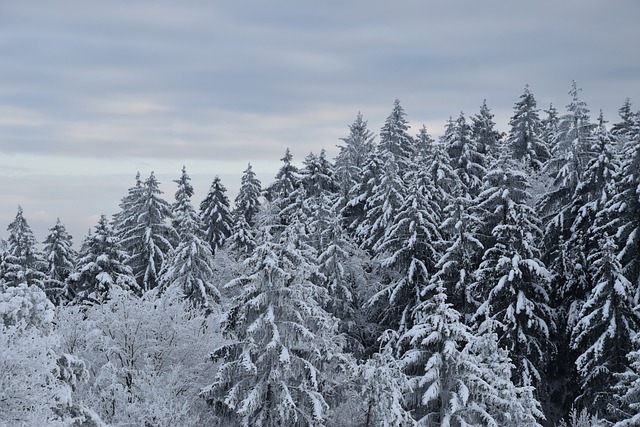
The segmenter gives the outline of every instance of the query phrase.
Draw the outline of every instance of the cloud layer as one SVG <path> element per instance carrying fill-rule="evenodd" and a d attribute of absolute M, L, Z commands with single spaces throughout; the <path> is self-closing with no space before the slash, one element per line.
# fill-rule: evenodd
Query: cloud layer
<path fill-rule="evenodd" d="M 542 109 L 552 102 L 563 110 L 572 79 L 577 80 L 595 117 L 601 107 L 610 121 L 617 121 L 616 111 L 627 96 L 634 99 L 640 91 L 640 57 L 635 46 L 640 37 L 640 2 L 620 0 L 613 3 L 594 0 L 520 2 L 486 1 L 371 1 L 307 3 L 280 0 L 240 2 L 123 1 L 95 2 L 65 0 L 57 2 L 43 1 L 3 2 L 0 11 L 0 162 L 9 177 L 27 169 L 46 180 L 47 173 L 35 165 L 15 165 L 16 156 L 46 158 L 73 178 L 79 164 L 111 159 L 133 176 L 138 165 L 171 160 L 178 164 L 206 160 L 243 165 L 248 161 L 271 161 L 274 171 L 285 148 L 290 146 L 297 159 L 325 147 L 332 155 L 339 138 L 347 135 L 349 124 L 361 110 L 373 130 L 378 131 L 396 98 L 400 98 L 416 131 L 423 122 L 433 134 L 440 134 L 445 119 L 462 111 L 474 115 L 485 97 L 503 131 L 525 84 L 530 84 Z M 35 178 L 10 200 L 3 196 L 13 214 L 16 202 L 36 205 L 45 186 Z M 101 202 L 85 189 L 59 184 L 68 191 L 83 193 L 98 206 Z"/>

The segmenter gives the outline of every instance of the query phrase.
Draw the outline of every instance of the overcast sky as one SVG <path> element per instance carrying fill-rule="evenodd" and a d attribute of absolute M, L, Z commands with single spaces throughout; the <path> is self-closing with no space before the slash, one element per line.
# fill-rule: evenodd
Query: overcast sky
<path fill-rule="evenodd" d="M 167 200 L 173 201 L 174 183 L 184 163 L 196 188 L 195 203 L 202 201 L 214 176 L 219 174 L 233 199 L 245 166 L 250 161 L 264 185 L 270 183 L 288 146 L 298 163 L 310 152 L 325 148 L 331 157 L 359 110 L 369 122 L 370 129 L 377 133 L 398 97 L 406 111 L 414 134 L 423 123 L 433 135 L 440 135 L 446 119 L 461 112 L 474 115 L 485 98 L 503 132 L 525 85 L 529 84 L 542 110 L 552 102 L 563 112 L 572 80 L 576 80 L 595 118 L 600 108 L 610 122 L 618 121 L 617 111 L 627 96 L 637 103 L 640 90 L 640 2 L 636 0 L 577 0 L 495 1 L 491 0 L 343 1 L 66 1 L 4 0 L 0 2 L 0 236 L 6 237 L 6 228 L 20 204 L 39 241 L 59 216 L 78 244 L 102 213 L 113 215 L 139 170 L 145 179 L 153 169 L 160 180 Z"/>

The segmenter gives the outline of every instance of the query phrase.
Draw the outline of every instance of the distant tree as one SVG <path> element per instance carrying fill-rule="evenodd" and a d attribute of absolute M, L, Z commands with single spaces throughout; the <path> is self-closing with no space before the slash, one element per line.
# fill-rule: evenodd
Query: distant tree
<path fill-rule="evenodd" d="M 527 85 L 525 89 L 520 101 L 515 104 L 514 113 L 509 123 L 511 128 L 506 139 L 507 143 L 510 148 L 515 159 L 520 160 L 534 171 L 538 171 L 542 169 L 543 165 L 550 157 L 549 148 L 546 144 L 543 138 L 543 125 L 538 114 L 537 104 L 533 94 Z"/>
<path fill-rule="evenodd" d="M 228 422 L 244 425 L 278 426 L 283 425 L 314 426 L 323 424 L 329 409 L 328 400 L 333 369 L 340 365 L 342 350 L 342 340 L 337 334 L 337 321 L 322 308 L 321 303 L 326 297 L 326 290 L 310 281 L 309 277 L 317 268 L 311 263 L 301 235 L 301 225 L 295 221 L 278 234 L 263 230 L 263 238 L 247 262 L 248 272 L 226 286 L 239 290 L 223 325 L 223 332 L 231 339 L 230 343 L 217 348 L 212 354 L 213 361 L 220 361 L 215 380 L 201 392 L 217 413 L 227 417 Z"/>
<path fill-rule="evenodd" d="M 486 157 L 486 164 L 481 165 L 488 169 L 491 158 L 498 158 L 498 150 L 500 147 L 500 142 L 503 136 L 496 128 L 496 124 L 493 120 L 493 115 L 488 107 L 485 99 L 481 105 L 479 113 L 475 116 L 471 117 L 471 137 L 474 141 L 479 152 Z"/>
<path fill-rule="evenodd" d="M 170 292 L 181 296 L 197 307 L 211 310 L 212 304 L 220 302 L 220 293 L 213 282 L 214 274 L 212 263 L 213 255 L 210 245 L 205 239 L 202 224 L 195 209 L 191 203 L 190 178 L 183 167 L 181 179 L 174 181 L 179 185 L 175 196 L 176 200 L 173 210 L 175 218 L 179 226 L 180 241 L 175 249 L 171 253 L 164 265 L 159 282 L 161 292 Z"/>
<path fill-rule="evenodd" d="M 128 263 L 141 290 L 145 291 L 155 288 L 158 283 L 160 271 L 166 258 L 173 248 L 173 244 L 178 240 L 177 232 L 168 221 L 172 218 L 171 205 L 161 197 L 162 192 L 159 187 L 159 183 L 152 172 L 139 189 L 130 190 L 131 201 L 126 196 L 123 200 L 123 214 L 118 216 L 117 233 L 122 246 L 129 255 Z M 129 219 L 123 219 L 125 211 Z"/>
<path fill-rule="evenodd" d="M 226 194 L 226 188 L 217 175 L 213 181 L 206 197 L 200 204 L 200 216 L 205 232 L 206 241 L 209 242 L 210 247 L 213 254 L 223 246 L 227 238 L 231 235 L 233 224 L 232 216 L 229 199 Z"/>
<path fill-rule="evenodd" d="M 486 170 L 487 160 L 484 154 L 480 152 L 476 143 L 472 138 L 471 132 L 471 128 L 467 122 L 464 113 L 461 112 L 457 120 L 450 123 L 446 130 L 442 140 L 451 162 L 451 166 L 454 171 L 462 190 L 474 197 L 479 193 Z"/>
<path fill-rule="evenodd" d="M 298 187 L 300 178 L 298 168 L 291 164 L 293 157 L 290 152 L 289 148 L 287 148 L 284 157 L 280 159 L 283 163 L 275 177 L 275 181 L 264 189 L 264 194 L 266 199 L 271 202 L 277 199 L 288 200 L 290 194 Z"/>
<path fill-rule="evenodd" d="M 81 303 L 90 305 L 104 302 L 108 296 L 111 288 L 116 287 L 129 291 L 139 293 L 140 289 L 127 262 L 128 256 L 121 246 L 119 241 L 108 222 L 106 216 L 102 215 L 92 234 L 87 237 L 79 254 L 76 271 L 69 276 L 67 288 L 65 292 L 68 298 L 77 304 Z"/>
<path fill-rule="evenodd" d="M 640 328 L 640 312 L 634 309 L 634 290 L 630 282 L 622 273 L 622 267 L 617 258 L 617 246 L 611 237 L 605 236 L 600 243 L 600 250 L 590 255 L 591 274 L 594 278 L 594 288 L 582 308 L 578 322 L 571 337 L 571 346 L 582 352 L 576 362 L 581 381 L 581 394 L 576 401 L 580 405 L 612 421 L 616 418 L 611 414 L 610 407 L 615 404 L 613 388 L 617 382 L 616 374 L 624 373 L 629 368 L 629 362 L 625 356 L 633 350 L 632 339 Z"/>
<path fill-rule="evenodd" d="M 244 220 L 248 225 L 253 226 L 255 221 L 255 217 L 261 207 L 260 199 L 262 192 L 261 182 L 257 178 L 250 163 L 249 164 L 243 174 L 239 191 L 234 203 L 235 207 L 233 211 L 234 217 L 236 221 L 240 221 L 240 215 L 244 216 Z"/>
<path fill-rule="evenodd" d="M 632 106 L 630 99 L 626 98 L 624 103 L 618 111 L 621 121 L 613 125 L 611 129 L 611 133 L 622 139 L 622 143 L 631 136 L 632 137 L 634 132 L 634 128 L 636 125 L 636 118 L 631 106 Z"/>
<path fill-rule="evenodd" d="M 24 217 L 22 208 L 19 205 L 17 211 L 15 218 L 7 228 L 9 235 L 7 241 L 7 246 L 0 267 L 0 286 L 10 287 L 25 283 L 30 286 L 35 285 L 44 290 L 44 284 L 46 277 L 45 273 L 47 265 L 43 255 L 36 247 L 37 242 L 31 228 Z"/>
<path fill-rule="evenodd" d="M 78 255 L 72 246 L 72 238 L 67 232 L 65 227 L 58 218 L 56 223 L 53 227 L 49 229 L 49 234 L 44 242 L 44 254 L 48 264 L 48 277 L 45 282 L 45 290 L 50 300 L 55 304 L 60 304 L 63 298 L 63 292 L 65 287 L 65 283 L 68 278 L 75 270 L 75 262 Z"/>
<path fill-rule="evenodd" d="M 483 192 L 478 197 L 478 207 L 484 212 L 483 221 L 491 230 L 491 239 L 484 245 L 485 253 L 476 275 L 475 293 L 482 303 L 476 312 L 475 318 L 481 327 L 483 322 L 500 325 L 496 328 L 500 345 L 507 349 L 516 368 L 513 379 L 516 385 L 525 386 L 529 381 L 537 387 L 544 383 L 543 375 L 545 366 L 552 350 L 547 347 L 550 332 L 555 328 L 550 306 L 549 293 L 550 274 L 541 260 L 541 254 L 538 248 L 542 236 L 539 220 L 534 209 L 527 204 L 531 197 L 528 191 L 529 185 L 526 174 L 520 171 L 517 162 L 510 158 L 509 150 L 504 150 L 500 160 L 487 175 Z"/>

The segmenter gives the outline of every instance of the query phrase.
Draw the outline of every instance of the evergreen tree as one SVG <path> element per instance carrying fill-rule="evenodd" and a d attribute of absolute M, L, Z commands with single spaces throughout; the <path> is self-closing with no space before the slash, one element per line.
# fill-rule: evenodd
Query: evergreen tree
<path fill-rule="evenodd" d="M 520 101 L 515 104 L 514 113 L 509 123 L 511 128 L 507 137 L 507 143 L 510 148 L 515 159 L 519 160 L 536 172 L 541 169 L 543 165 L 550 156 L 549 149 L 546 145 L 543 139 L 543 125 L 538 114 L 537 104 L 533 94 L 527 85 L 525 89 Z"/>
<path fill-rule="evenodd" d="M 36 247 L 37 242 L 31 228 L 24 217 L 22 208 L 18 206 L 15 219 L 11 222 L 7 228 L 9 234 L 7 242 L 7 247 L 0 268 L 0 285 L 12 287 L 17 286 L 22 283 L 26 283 L 28 286 L 35 285 L 44 290 L 44 283 L 46 279 L 46 262 L 43 255 Z"/>
<path fill-rule="evenodd" d="M 213 255 L 209 243 L 204 239 L 202 224 L 191 202 L 192 189 L 189 176 L 183 166 L 181 179 L 174 181 L 179 185 L 175 196 L 176 200 L 173 210 L 175 219 L 179 226 L 180 242 L 171 254 L 162 271 L 160 286 L 162 292 L 175 292 L 191 302 L 195 306 L 210 310 L 212 303 L 220 302 L 220 294 L 213 282 L 214 272 L 212 267 Z"/>
<path fill-rule="evenodd" d="M 344 145 L 338 145 L 339 152 L 334 161 L 335 167 L 335 181 L 339 188 L 340 199 L 339 204 L 340 209 L 344 208 L 347 204 L 355 195 L 354 191 L 362 182 L 363 176 L 363 172 L 369 156 L 373 151 L 374 147 L 374 135 L 368 128 L 368 123 L 363 117 L 359 111 L 353 123 L 349 125 L 350 133 L 348 137 L 340 139 L 344 142 Z M 345 211 L 344 216 L 349 217 L 356 214 L 355 212 Z"/>
<path fill-rule="evenodd" d="M 463 191 L 474 197 L 479 193 L 486 170 L 487 159 L 478 149 L 476 143 L 471 137 L 471 128 L 467 122 L 463 112 L 461 112 L 459 118 L 448 127 L 443 137 L 443 142 L 451 161 L 451 166 L 455 173 Z"/>
<path fill-rule="evenodd" d="M 550 274 L 541 260 L 538 245 L 542 235 L 536 213 L 527 203 L 529 199 L 527 175 L 518 170 L 517 162 L 508 158 L 511 154 L 505 149 L 501 161 L 487 174 L 484 191 L 479 195 L 479 206 L 485 213 L 484 223 L 491 227 L 491 240 L 484 245 L 486 249 L 476 276 L 475 292 L 482 303 L 478 309 L 475 316 L 480 325 L 484 322 L 494 322 L 498 324 L 497 332 L 500 345 L 507 348 L 516 367 L 514 382 L 521 387 L 531 380 L 534 386 L 543 385 L 543 371 L 551 350 L 547 346 L 550 332 L 554 326 L 550 307 L 549 292 Z"/>
<path fill-rule="evenodd" d="M 545 110 L 546 116 L 542 121 L 542 139 L 549 150 L 550 151 L 549 155 L 551 155 L 551 148 L 556 140 L 559 132 L 559 125 L 560 121 L 559 114 L 557 110 L 553 104 L 549 104 L 549 109 Z"/>
<path fill-rule="evenodd" d="M 633 342 L 633 350 L 627 355 L 628 363 L 628 368 L 624 373 L 617 374 L 619 381 L 615 388 L 618 406 L 615 414 L 619 422 L 615 424 L 615 427 L 632 427 L 637 426 L 640 422 L 640 332 L 635 335 Z"/>
<path fill-rule="evenodd" d="M 178 189 L 175 195 L 175 201 L 172 206 L 172 225 L 181 239 L 181 228 L 182 216 L 184 215 L 185 205 L 185 201 L 189 201 L 194 194 L 193 186 L 191 185 L 190 178 L 186 172 L 186 167 L 183 165 L 180 179 L 172 181 L 178 185 Z"/>
<path fill-rule="evenodd" d="M 623 143 L 628 137 L 633 135 L 633 131 L 635 124 L 636 119 L 635 114 L 632 110 L 630 98 L 626 98 L 624 103 L 618 111 L 621 121 L 613 125 L 611 129 L 611 133 L 622 139 Z"/>
<path fill-rule="evenodd" d="M 620 251 L 618 256 L 622 265 L 623 272 L 635 289 L 640 289 L 640 261 L 638 257 L 640 250 L 640 206 L 640 113 L 636 113 L 634 125 L 623 146 L 621 163 L 619 171 L 615 178 L 615 187 L 614 194 L 606 205 L 606 209 L 602 216 L 602 228 L 611 235 L 616 237 Z M 640 298 L 640 290 L 637 293 L 636 298 Z"/>
<path fill-rule="evenodd" d="M 244 216 L 244 220 L 248 225 L 253 226 L 255 222 L 255 217 L 260 208 L 260 198 L 262 193 L 261 182 L 257 178 L 250 163 L 249 163 L 246 170 L 243 173 L 240 188 L 234 202 L 235 208 L 233 212 L 236 222 L 240 220 L 240 215 Z"/>
<path fill-rule="evenodd" d="M 135 185 L 128 189 L 127 195 L 123 197 L 119 206 L 121 210 L 113 215 L 112 223 L 114 231 L 121 239 L 130 232 L 136 226 L 139 209 L 143 192 L 143 183 L 140 177 L 140 172 L 137 172 L 135 179 Z"/>
<path fill-rule="evenodd" d="M 414 138 L 416 155 L 414 160 L 417 165 L 423 166 L 427 165 L 429 160 L 433 155 L 435 141 L 429 133 L 425 125 L 423 125 L 419 130 L 417 135 Z"/>
<path fill-rule="evenodd" d="M 295 221 L 279 233 L 263 230 L 263 239 L 247 262 L 248 273 L 227 284 L 227 288 L 239 290 L 222 328 L 232 341 L 212 352 L 212 359 L 221 361 L 214 382 L 203 390 L 203 395 L 219 414 L 224 414 L 230 421 L 247 426 L 318 426 L 323 424 L 329 409 L 328 402 L 332 371 L 327 369 L 340 363 L 342 341 L 337 335 L 337 321 L 320 306 L 326 295 L 326 290 L 310 282 L 309 277 L 318 268 L 309 262 L 312 250 L 303 243 L 301 226 Z"/>
<path fill-rule="evenodd" d="M 233 223 L 229 200 L 226 194 L 226 189 L 217 175 L 213 181 L 206 197 L 200 204 L 200 216 L 205 232 L 206 240 L 210 245 L 213 254 L 222 247 L 227 238 L 231 235 Z M 248 213 L 245 212 L 245 219 Z"/>
<path fill-rule="evenodd" d="M 576 362 L 581 381 L 582 393 L 576 401 L 583 407 L 588 407 L 591 411 L 607 417 L 612 420 L 610 405 L 614 403 L 614 387 L 617 382 L 616 374 L 624 373 L 630 364 L 626 357 L 632 350 L 632 339 L 640 327 L 640 313 L 634 309 L 634 290 L 630 282 L 622 273 L 622 267 L 617 258 L 617 246 L 611 237 L 605 236 L 600 244 L 601 250 L 590 255 L 591 273 L 594 278 L 595 286 L 581 310 L 580 317 L 571 337 L 571 347 L 582 351 Z"/>
<path fill-rule="evenodd" d="M 462 314 L 464 322 L 468 324 L 477 307 L 477 303 L 471 291 L 475 280 L 474 275 L 484 252 L 484 247 L 476 235 L 481 226 L 480 220 L 472 211 L 473 205 L 469 195 L 455 197 L 451 204 L 445 209 L 443 222 L 440 228 L 447 237 L 445 244 L 446 249 L 442 256 L 437 262 L 432 280 L 441 282 L 445 288 L 453 307 Z"/>
<path fill-rule="evenodd" d="M 60 304 L 63 297 L 63 292 L 67 278 L 75 271 L 75 262 L 77 255 L 76 251 L 72 247 L 72 238 L 67 232 L 65 227 L 58 218 L 56 223 L 53 227 L 49 229 L 49 234 L 44 242 L 44 254 L 48 264 L 48 277 L 45 283 L 45 290 L 50 300 L 55 304 Z"/>
<path fill-rule="evenodd" d="M 255 248 L 256 244 L 253 228 L 249 223 L 247 223 L 244 215 L 239 214 L 235 220 L 231 234 L 227 240 L 229 249 L 233 253 L 240 259 L 242 259 L 252 253 Z"/>
<path fill-rule="evenodd" d="M 140 293 L 140 289 L 134 277 L 131 269 L 127 264 L 128 257 L 126 253 L 121 247 L 119 240 L 115 235 L 105 216 L 102 215 L 92 234 L 86 238 L 78 258 L 76 272 L 69 275 L 67 288 L 65 292 L 68 298 L 77 303 L 86 303 L 91 304 L 100 303 L 106 300 L 111 288 L 118 287 L 124 290 Z"/>
<path fill-rule="evenodd" d="M 385 233 L 403 202 L 406 191 L 405 175 L 413 168 L 412 161 L 414 153 L 413 140 L 407 132 L 409 128 L 405 113 L 397 99 L 392 110 L 380 132 L 380 143 L 376 148 L 377 161 L 369 163 L 371 180 L 364 189 L 370 191 L 370 195 L 366 192 L 361 194 L 366 196 L 365 212 L 366 216 L 357 231 L 363 241 L 363 247 L 371 250 L 381 243 Z"/>
<path fill-rule="evenodd" d="M 503 135 L 496 129 L 496 125 L 493 119 L 494 116 L 488 107 L 485 99 L 481 105 L 479 113 L 475 116 L 471 118 L 471 137 L 475 143 L 479 153 L 483 155 L 488 159 L 497 158 L 501 140 Z M 483 164 L 483 166 L 488 169 L 490 161 L 487 159 L 487 164 Z"/>
<path fill-rule="evenodd" d="M 499 352 L 489 357 L 485 352 L 491 335 L 486 337 L 480 346 L 468 327 L 461 322 L 459 313 L 447 303 L 445 289 L 439 284 L 431 288 L 432 296 L 415 310 L 415 325 L 400 339 L 408 342 L 412 348 L 404 355 L 402 362 L 411 379 L 413 394 L 412 403 L 414 416 L 420 425 L 431 426 L 494 426 L 505 425 L 538 426 L 535 417 L 541 415 L 534 398 L 523 399 L 527 387 L 515 388 L 509 379 L 510 367 L 507 356 L 502 354 L 495 343 L 491 347 Z"/>
<path fill-rule="evenodd" d="M 171 205 L 160 197 L 163 192 L 159 188 L 159 183 L 152 172 L 149 178 L 139 188 L 129 192 L 130 199 L 126 196 L 121 206 L 124 206 L 122 214 L 118 216 L 116 224 L 118 228 L 117 234 L 122 246 L 129 255 L 128 263 L 140 288 L 143 292 L 155 288 L 158 283 L 159 275 L 166 258 L 173 248 L 173 244 L 179 239 L 177 233 L 171 224 L 166 222 L 172 218 Z M 123 219 L 125 211 L 130 219 Z"/>
<path fill-rule="evenodd" d="M 412 311 L 420 302 L 421 287 L 428 282 L 435 269 L 435 265 L 440 255 L 436 246 L 442 239 L 439 229 L 440 218 L 437 205 L 430 199 L 431 191 L 425 174 L 416 172 L 409 177 L 410 181 L 407 193 L 380 241 L 373 249 L 383 268 L 395 272 L 391 277 L 390 282 L 373 298 L 374 302 L 381 298 L 385 301 L 385 318 L 391 328 L 399 328 L 400 334 L 410 328 Z"/>
<path fill-rule="evenodd" d="M 291 164 L 293 158 L 288 147 L 287 147 L 284 157 L 280 159 L 283 163 L 275 177 L 275 181 L 264 189 L 264 195 L 267 200 L 271 202 L 277 199 L 287 200 L 292 192 L 298 187 L 300 179 L 299 175 L 299 171 L 297 167 Z"/>

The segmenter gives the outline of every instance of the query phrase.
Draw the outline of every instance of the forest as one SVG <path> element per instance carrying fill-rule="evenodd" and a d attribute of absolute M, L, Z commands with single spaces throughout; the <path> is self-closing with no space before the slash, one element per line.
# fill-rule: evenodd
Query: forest
<path fill-rule="evenodd" d="M 515 103 L 506 132 L 499 131 L 485 100 L 476 114 L 450 118 L 441 137 L 433 138 L 425 126 L 411 132 L 405 111 L 397 99 L 377 136 L 359 112 L 331 161 L 323 150 L 307 155 L 297 167 L 288 148 L 273 182 L 263 186 L 248 163 L 233 204 L 221 179 L 215 177 L 205 198 L 197 203 L 186 167 L 176 174 L 174 198 L 165 197 L 153 172 L 146 178 L 138 173 L 112 218 L 104 215 L 76 247 L 60 219 L 41 242 L 37 241 L 20 206 L 0 247 L 0 426 L 145 426 L 356 426 L 495 426 L 631 427 L 640 425 L 640 114 L 626 98 L 612 123 L 591 113 L 574 81 L 561 112 L 552 105 L 541 111 L 528 85 Z"/>

